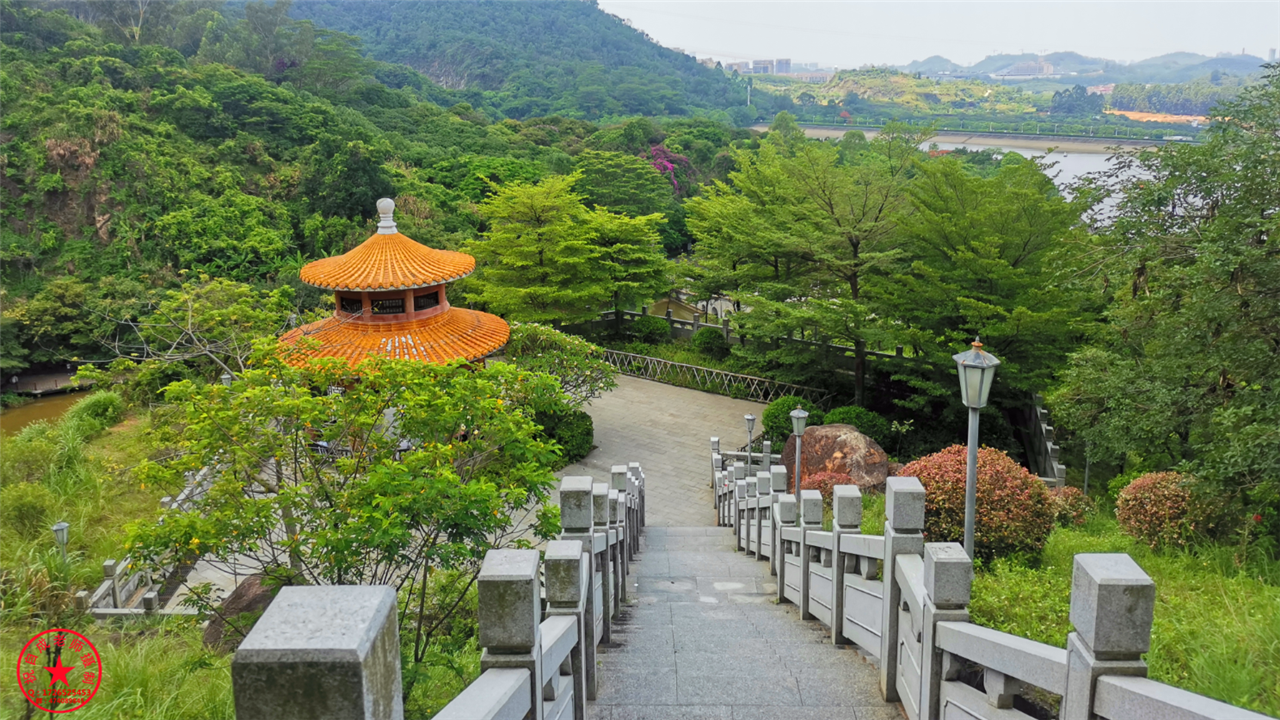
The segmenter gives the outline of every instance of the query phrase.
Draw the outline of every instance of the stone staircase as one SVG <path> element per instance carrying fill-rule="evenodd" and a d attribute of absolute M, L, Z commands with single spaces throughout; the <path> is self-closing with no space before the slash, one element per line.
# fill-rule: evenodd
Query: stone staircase
<path fill-rule="evenodd" d="M 731 528 L 699 527 L 645 528 L 637 562 L 632 566 L 633 600 L 613 625 L 611 641 L 598 650 L 599 695 L 587 708 L 587 717 L 604 720 L 669 719 L 687 720 L 745 718 L 900 720 L 902 711 L 880 699 L 876 669 L 848 646 L 835 646 L 820 624 L 800 620 L 796 607 L 776 605 L 776 579 L 771 577 L 768 565 L 736 551 Z"/>

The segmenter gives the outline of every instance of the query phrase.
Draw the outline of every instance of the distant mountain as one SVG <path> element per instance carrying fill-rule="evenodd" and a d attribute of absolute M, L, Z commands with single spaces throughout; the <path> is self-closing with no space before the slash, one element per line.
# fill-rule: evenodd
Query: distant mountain
<path fill-rule="evenodd" d="M 964 66 L 958 64 L 943 57 L 938 55 L 934 55 L 922 60 L 912 62 L 902 68 L 905 72 L 912 73 L 918 72 L 925 73 L 948 73 L 963 70 Z"/>
<path fill-rule="evenodd" d="M 940 56 L 933 56 L 898 68 L 909 72 L 989 75 L 999 73 L 1020 63 L 1042 61 L 1052 64 L 1055 74 L 1062 74 L 1061 82 L 1070 84 L 1073 76 L 1078 76 L 1083 84 L 1099 84 L 1117 82 L 1140 83 L 1183 83 L 1207 77 L 1214 73 L 1242 76 L 1258 74 L 1264 62 L 1262 58 L 1249 55 L 1237 55 L 1213 58 L 1190 52 L 1175 52 L 1125 65 L 1108 59 L 1089 57 L 1070 51 L 1040 55 L 1028 53 L 991 55 L 970 66 L 962 66 Z"/>
<path fill-rule="evenodd" d="M 699 64 L 692 56 L 663 47 L 616 16 L 600 10 L 594 2 L 477 0 L 466 2 L 387 0 L 301 0 L 291 5 L 290 16 L 360 37 L 368 54 L 380 61 L 409 65 L 448 89 L 497 93 L 501 110 L 507 117 L 522 118 L 560 113 L 590 119 L 622 115 L 687 115 L 697 109 L 725 111 L 736 123 L 755 119 L 746 117 L 747 88 L 745 82 L 733 80 L 722 71 Z M 753 104 L 765 117 L 790 106 L 790 100 L 758 91 L 752 95 Z"/>

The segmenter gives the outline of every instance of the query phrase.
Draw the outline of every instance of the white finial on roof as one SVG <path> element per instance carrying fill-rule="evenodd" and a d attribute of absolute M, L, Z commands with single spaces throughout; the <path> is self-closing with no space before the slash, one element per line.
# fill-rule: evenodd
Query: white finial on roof
<path fill-rule="evenodd" d="M 395 234 L 397 231 L 397 227 L 393 217 L 395 206 L 394 201 L 389 198 L 383 198 L 377 201 L 377 207 L 380 217 L 380 221 L 378 224 L 378 234 Z"/>

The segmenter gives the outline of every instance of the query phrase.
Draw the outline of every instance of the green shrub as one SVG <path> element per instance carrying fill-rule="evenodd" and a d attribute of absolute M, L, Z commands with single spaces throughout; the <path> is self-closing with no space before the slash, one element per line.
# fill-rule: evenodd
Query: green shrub
<path fill-rule="evenodd" d="M 102 428 L 109 427 L 118 423 L 124 419 L 125 409 L 125 402 L 118 393 L 111 391 L 97 391 L 87 396 L 73 405 L 66 413 L 66 419 L 90 421 Z"/>
<path fill-rule="evenodd" d="M 767 438 L 777 442 L 785 442 L 792 433 L 792 423 L 789 413 L 799 405 L 809 413 L 807 426 L 822 425 L 824 414 L 816 405 L 797 396 L 784 396 L 775 400 L 769 404 L 763 414 L 763 430 Z"/>
<path fill-rule="evenodd" d="M 0 440 L 0 485 L 39 482 L 50 472 L 56 461 L 59 450 L 57 443 L 50 438 L 47 432 L 51 426 L 46 422 L 42 421 L 27 427 L 15 437 L 6 437 Z M 27 432 L 33 427 L 36 427 L 43 432 Z"/>
<path fill-rule="evenodd" d="M 891 438 L 891 424 L 876 412 L 857 406 L 842 406 L 825 413 L 823 424 L 846 424 L 854 426 L 860 433 L 869 437 L 882 446 Z"/>
<path fill-rule="evenodd" d="M 638 341 L 649 344 L 660 344 L 668 342 L 671 337 L 670 326 L 664 318 L 650 315 L 646 315 L 633 320 L 627 327 L 627 332 Z"/>
<path fill-rule="evenodd" d="M 975 555 L 983 559 L 1019 554 L 1038 557 L 1055 523 L 1055 514 L 1043 482 L 1001 451 L 983 446 L 978 453 L 976 512 L 974 537 Z M 963 540 L 967 459 L 967 447 L 954 445 L 910 463 L 900 471 L 899 475 L 918 477 L 926 490 L 925 538 L 929 542 L 959 541 Z"/>
<path fill-rule="evenodd" d="M 730 352 L 730 345 L 721 329 L 709 327 L 705 327 L 698 330 L 692 337 L 692 344 L 697 351 L 714 359 L 722 359 L 728 356 Z"/>
<path fill-rule="evenodd" d="M 1058 525 L 1064 527 L 1083 525 L 1095 511 L 1096 507 L 1092 500 L 1084 495 L 1081 489 L 1069 486 L 1049 490 L 1050 498 Z"/>
<path fill-rule="evenodd" d="M 561 468 L 574 463 L 586 456 L 593 449 L 594 427 L 592 417 L 580 409 L 567 409 L 560 412 L 537 413 L 534 421 L 543 427 L 543 436 L 556 442 L 562 447 Z"/>
<path fill-rule="evenodd" d="M 1174 472 L 1155 472 L 1143 475 L 1129 483 L 1118 495 L 1116 511 L 1117 520 L 1125 532 L 1154 548 L 1164 546 L 1185 546 L 1193 540 L 1208 533 L 1212 528 L 1213 510 L 1209 503 L 1195 496 L 1189 487 L 1194 481 L 1193 477 Z"/>
<path fill-rule="evenodd" d="M 0 493 L 0 511 L 6 525 L 12 528 L 23 538 L 32 539 L 47 531 L 56 505 L 56 498 L 49 489 L 38 483 L 23 482 L 6 486 Z"/>

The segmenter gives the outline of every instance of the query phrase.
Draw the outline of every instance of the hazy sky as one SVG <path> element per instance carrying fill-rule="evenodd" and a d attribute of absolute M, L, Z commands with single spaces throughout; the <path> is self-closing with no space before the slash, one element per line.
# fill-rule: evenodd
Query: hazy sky
<path fill-rule="evenodd" d="M 794 62 L 814 62 L 848 68 L 866 64 L 903 64 L 937 54 L 966 65 L 995 53 L 1075 51 L 1085 55 L 1131 62 L 1175 51 L 1190 51 L 1208 55 L 1245 50 L 1250 54 L 1266 58 L 1268 48 L 1280 47 L 1280 0 L 1237 2 L 1224 0 L 1183 2 L 1090 2 L 1079 0 L 1048 2 L 964 2 L 957 0 L 926 2 L 753 2 L 742 0 L 599 0 L 600 8 L 631 21 L 663 45 L 722 60 L 788 57 Z"/>

